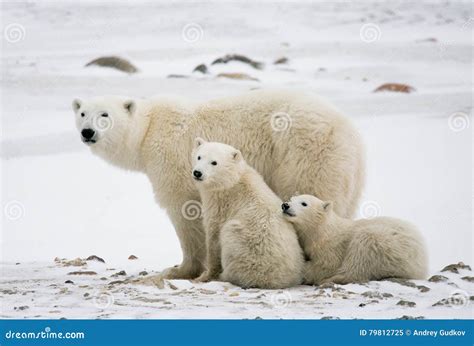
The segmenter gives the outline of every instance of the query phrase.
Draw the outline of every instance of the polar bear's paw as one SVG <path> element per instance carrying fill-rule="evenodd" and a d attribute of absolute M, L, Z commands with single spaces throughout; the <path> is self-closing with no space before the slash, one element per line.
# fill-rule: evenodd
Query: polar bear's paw
<path fill-rule="evenodd" d="M 203 283 L 208 282 L 214 279 L 216 276 L 211 274 L 208 270 L 205 270 L 200 276 L 194 280 L 193 281 L 197 282 L 201 282 Z"/>
<path fill-rule="evenodd" d="M 179 266 L 177 265 L 163 270 L 160 275 L 165 279 L 171 280 L 176 279 L 180 279 L 189 280 L 197 278 L 202 272 L 202 270 L 193 268 L 185 267 L 181 265 Z"/>

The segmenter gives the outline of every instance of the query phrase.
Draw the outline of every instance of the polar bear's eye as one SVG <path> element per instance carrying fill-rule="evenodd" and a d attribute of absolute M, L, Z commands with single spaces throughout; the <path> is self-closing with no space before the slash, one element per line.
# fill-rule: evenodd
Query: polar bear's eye
<path fill-rule="evenodd" d="M 104 113 L 100 115 L 103 117 L 108 117 L 108 113 Z"/>
<path fill-rule="evenodd" d="M 217 162 L 216 161 L 212 161 L 211 164 L 215 166 L 217 165 Z"/>
<path fill-rule="evenodd" d="M 198 155 L 197 160 L 201 160 L 201 156 L 199 156 Z"/>
<path fill-rule="evenodd" d="M 301 205 L 305 207 L 307 206 L 307 203 L 306 202 L 302 202 Z"/>
<path fill-rule="evenodd" d="M 86 114 L 82 112 L 81 115 L 81 117 L 84 117 L 85 115 Z"/>

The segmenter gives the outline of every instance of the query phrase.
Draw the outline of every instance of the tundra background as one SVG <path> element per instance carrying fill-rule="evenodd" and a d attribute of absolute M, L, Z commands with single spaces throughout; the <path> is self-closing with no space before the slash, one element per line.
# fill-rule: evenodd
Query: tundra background
<path fill-rule="evenodd" d="M 399 318 L 403 316 L 430 318 L 472 317 L 473 275 L 467 268 L 453 267 L 443 273 L 436 273 L 450 263 L 472 264 L 472 33 L 474 25 L 471 1 L 311 2 L 133 2 L 2 2 L 1 71 L 1 196 L 2 210 L 0 295 L 2 299 L 1 317 L 135 318 L 197 318 L 201 317 L 254 318 Z M 318 93 L 336 105 L 358 126 L 367 147 L 367 181 L 358 217 L 386 215 L 407 219 L 417 225 L 426 239 L 430 258 L 430 276 L 439 274 L 446 278 L 400 284 L 386 281 L 326 288 L 300 287 L 280 291 L 244 290 L 222 283 L 197 284 L 179 280 L 162 283 L 163 288 L 109 283 L 139 277 L 139 273 L 157 271 L 180 262 L 181 251 L 174 231 L 164 211 L 157 208 L 147 177 L 115 169 L 90 153 L 75 131 L 72 98 L 111 94 L 145 97 L 157 94 L 176 94 L 195 101 L 242 93 L 250 89 L 275 87 Z M 128 74 L 115 69 L 84 65 L 97 57 L 115 55 L 129 60 L 140 72 Z M 240 62 L 210 65 L 216 59 L 230 53 L 242 54 L 265 65 L 261 70 Z M 373 92 L 384 83 L 400 83 L 411 87 L 410 92 Z M 205 63 L 210 73 L 192 72 L 197 65 Z M 239 73 L 241 79 L 218 77 L 221 73 Z M 100 256 L 105 262 L 78 260 L 92 255 Z M 77 271 L 94 271 L 96 275 L 67 275 Z M 282 57 L 289 59 L 285 64 L 273 64 Z M 110 276 L 125 270 L 125 275 Z"/>

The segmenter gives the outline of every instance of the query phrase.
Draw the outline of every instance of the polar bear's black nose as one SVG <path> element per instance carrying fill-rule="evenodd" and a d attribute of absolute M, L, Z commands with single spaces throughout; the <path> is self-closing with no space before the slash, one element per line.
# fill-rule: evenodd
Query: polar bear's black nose
<path fill-rule="evenodd" d="M 93 139 L 91 138 L 95 135 L 95 131 L 91 129 L 83 129 L 81 132 L 82 137 L 88 140 Z"/>
<path fill-rule="evenodd" d="M 281 206 L 283 211 L 285 211 L 289 209 L 290 207 L 288 203 L 283 203 Z"/>
<path fill-rule="evenodd" d="M 193 173 L 194 177 L 199 178 L 203 177 L 202 176 L 202 172 L 198 170 L 194 170 Z"/>

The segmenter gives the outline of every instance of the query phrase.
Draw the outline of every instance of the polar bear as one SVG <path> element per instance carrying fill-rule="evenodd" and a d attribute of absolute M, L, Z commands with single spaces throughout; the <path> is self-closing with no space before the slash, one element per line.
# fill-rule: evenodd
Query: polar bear
<path fill-rule="evenodd" d="M 282 204 L 282 210 L 287 219 L 294 225 L 305 253 L 309 260 L 305 265 L 304 276 L 305 283 L 318 285 L 323 283 L 332 282 L 340 284 L 345 284 L 353 282 L 363 282 L 393 277 L 411 279 L 422 279 L 426 277 L 427 271 L 427 255 L 423 239 L 417 229 L 412 225 L 402 220 L 388 217 L 381 217 L 354 221 L 339 217 L 333 209 L 333 203 L 323 201 L 311 195 L 293 196 L 290 201 Z"/>
<path fill-rule="evenodd" d="M 151 182 L 157 203 L 166 210 L 176 230 L 184 254 L 181 265 L 166 269 L 163 273 L 166 278 L 187 279 L 195 278 L 203 272 L 205 259 L 205 239 L 201 221 L 198 216 L 187 212 L 187 206 L 199 206 L 199 194 L 189 174 L 191 170 L 191 154 L 195 137 L 226 143 L 240 149 L 246 161 L 260 173 L 268 185 L 281 199 L 285 200 L 296 194 L 306 193 L 320 196 L 334 201 L 334 208 L 339 214 L 350 218 L 356 209 L 364 182 L 365 171 L 364 152 L 358 133 L 346 118 L 320 98 L 287 91 L 253 91 L 242 95 L 219 99 L 198 104 L 190 104 L 176 99 L 159 97 L 146 99 L 134 99 L 126 97 L 109 96 L 73 101 L 77 129 L 83 142 L 95 154 L 118 167 L 145 173 Z"/>
<path fill-rule="evenodd" d="M 273 289 L 290 287 L 301 283 L 304 258 L 296 233 L 292 225 L 284 218 L 279 209 L 281 201 L 278 197 L 267 185 L 259 174 L 245 162 L 240 151 L 223 143 L 209 142 L 197 137 L 196 148 L 193 152 L 193 169 L 192 174 L 201 197 L 203 214 L 203 223 L 206 234 L 207 262 L 205 271 L 197 280 L 206 281 L 219 278 L 245 288 L 253 287 Z"/>

